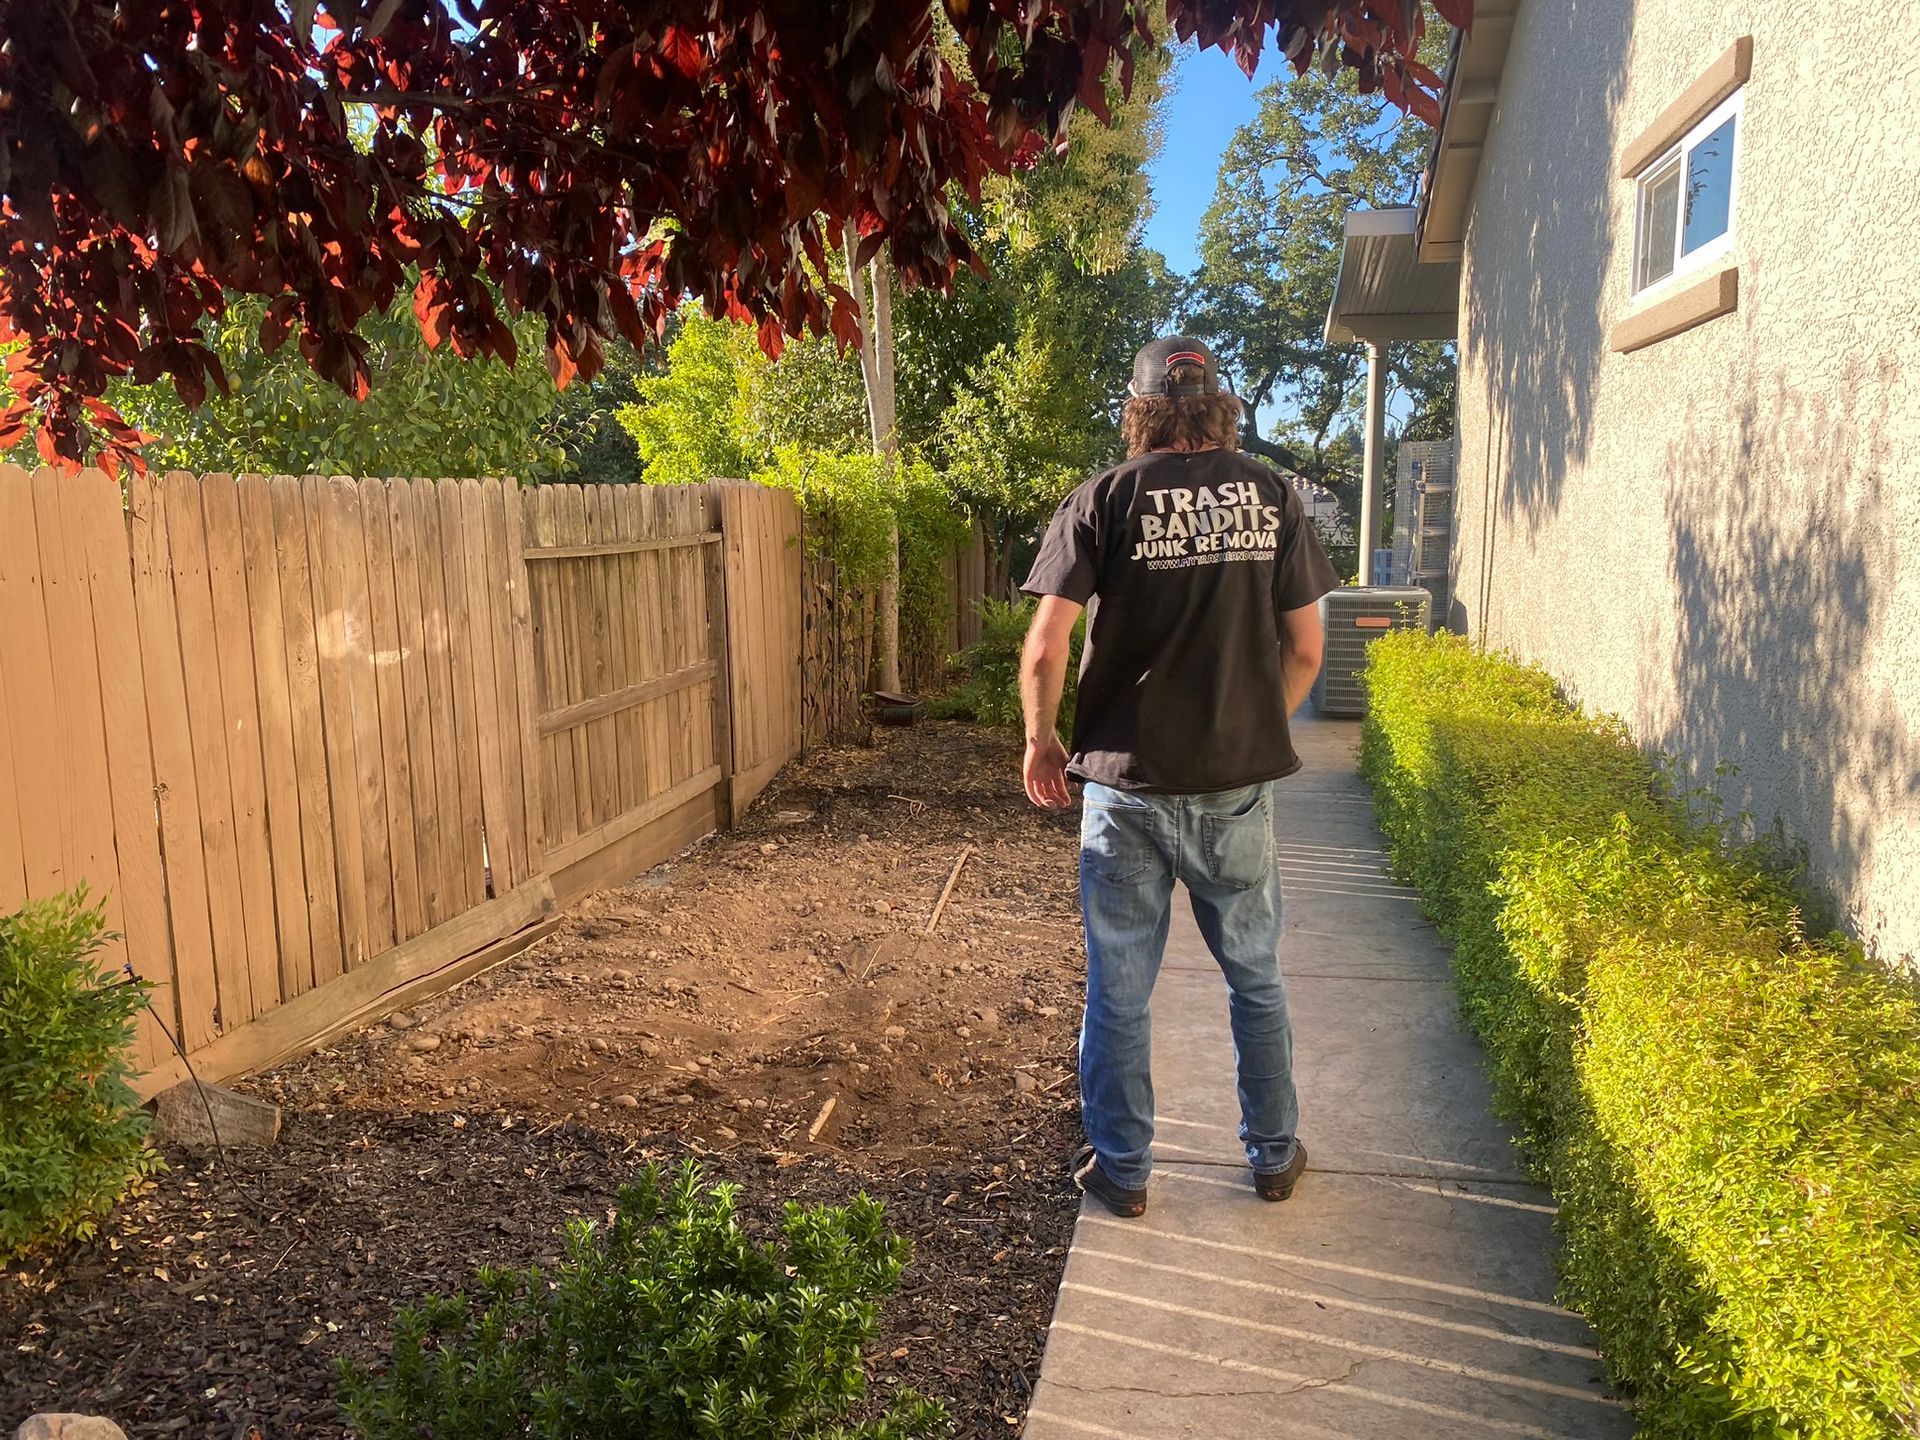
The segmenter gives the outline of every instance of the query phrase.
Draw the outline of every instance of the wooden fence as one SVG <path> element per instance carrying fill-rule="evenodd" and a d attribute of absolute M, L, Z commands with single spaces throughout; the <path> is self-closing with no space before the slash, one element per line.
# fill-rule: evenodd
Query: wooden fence
<path fill-rule="evenodd" d="M 801 745 L 801 562 L 798 514 L 788 496 L 741 486 L 595 487 L 176 474 L 119 485 L 95 471 L 71 477 L 0 466 L 0 913 L 83 882 L 104 899 L 116 939 L 104 959 L 156 982 L 153 1007 L 205 1077 L 251 1070 L 353 1025 L 411 993 L 442 986 L 536 938 L 569 899 L 635 873 L 733 817 Z M 136 1049 L 149 1093 L 185 1074 L 172 1037 L 145 1016 Z"/>

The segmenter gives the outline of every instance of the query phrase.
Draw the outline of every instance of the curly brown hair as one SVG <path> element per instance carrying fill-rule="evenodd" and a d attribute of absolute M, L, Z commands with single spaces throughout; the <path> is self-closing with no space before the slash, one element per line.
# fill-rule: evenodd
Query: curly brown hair
<path fill-rule="evenodd" d="M 1150 395 L 1129 397 L 1124 407 L 1119 428 L 1130 458 L 1155 450 L 1190 450 L 1214 446 L 1227 450 L 1238 448 L 1242 403 L 1230 393 L 1195 396 Z M 1202 372 L 1199 366 L 1181 365 L 1169 372 L 1169 381 L 1176 384 L 1200 380 Z"/>

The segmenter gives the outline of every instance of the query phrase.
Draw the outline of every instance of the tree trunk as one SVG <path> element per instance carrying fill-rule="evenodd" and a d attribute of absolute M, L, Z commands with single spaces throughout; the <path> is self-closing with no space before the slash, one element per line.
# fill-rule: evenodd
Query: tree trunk
<path fill-rule="evenodd" d="M 862 273 L 855 263 L 859 237 L 856 227 L 849 222 L 843 233 L 849 283 L 856 302 L 861 334 L 860 355 L 874 452 L 892 462 L 897 456 L 897 415 L 895 401 L 895 374 L 890 275 L 881 256 L 876 255 Z M 899 595 L 900 573 L 898 525 L 889 525 L 888 565 L 878 593 L 879 689 L 897 692 L 901 689 L 899 638 Z"/>

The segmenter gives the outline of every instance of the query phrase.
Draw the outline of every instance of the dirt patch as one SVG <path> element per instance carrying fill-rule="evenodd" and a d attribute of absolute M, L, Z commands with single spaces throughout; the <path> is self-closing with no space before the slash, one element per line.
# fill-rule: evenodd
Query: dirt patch
<path fill-rule="evenodd" d="M 795 772 L 751 812 L 743 828 L 573 910 L 558 933 L 510 965 L 265 1079 L 262 1090 L 294 1108 L 506 1108 L 540 1122 L 571 1118 L 634 1134 L 675 1133 L 714 1148 L 739 1145 L 795 1153 L 825 1147 L 886 1166 L 989 1146 L 1023 1117 L 1037 1124 L 1072 1100 L 1072 1053 L 1083 964 L 1067 821 L 1031 810 L 1017 787 L 1017 755 L 1002 737 L 954 725 L 888 732 L 875 750 L 832 752 Z M 973 848 L 933 936 L 923 933 L 962 849 Z M 813 1143 L 808 1133 L 830 1099 L 834 1103 Z"/>
<path fill-rule="evenodd" d="M 14 1273 L 0 1296 L 1 1426 L 36 1408 L 96 1408 L 120 1417 L 133 1435 L 334 1435 L 332 1359 L 384 1348 L 395 1303 L 462 1281 L 475 1264 L 519 1264 L 554 1253 L 553 1229 L 572 1214 L 593 1214 L 642 1159 L 696 1155 L 716 1177 L 742 1181 L 747 1209 L 771 1217 L 785 1200 L 833 1200 L 863 1189 L 881 1197 L 917 1250 L 875 1364 L 876 1385 L 910 1384 L 951 1401 L 959 1436 L 1016 1434 L 1041 1349 L 1075 1208 L 1063 1164 L 1078 1135 L 1071 1060 L 1082 973 L 1069 819 L 1033 812 L 1017 789 L 1017 752 L 1004 737 L 953 725 L 884 732 L 876 749 L 826 752 L 790 773 L 735 832 L 575 909 L 557 933 L 514 963 L 251 1083 L 289 1109 L 281 1148 L 227 1167 L 186 1160 L 114 1218 L 100 1239 L 37 1273 Z M 974 847 L 932 938 L 922 933 L 961 849 Z"/>

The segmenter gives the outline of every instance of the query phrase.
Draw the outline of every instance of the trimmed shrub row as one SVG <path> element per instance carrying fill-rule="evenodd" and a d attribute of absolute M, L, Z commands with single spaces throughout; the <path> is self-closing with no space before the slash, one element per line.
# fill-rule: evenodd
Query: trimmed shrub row
<path fill-rule="evenodd" d="M 1590 717 L 1561 701 L 1549 676 L 1450 637 L 1396 631 L 1370 647 L 1362 763 L 1397 865 L 1452 941 L 1465 1012 L 1487 1046 L 1501 1110 L 1518 1126 L 1533 1166 L 1559 1197 L 1565 1299 L 1595 1325 L 1613 1374 L 1653 1436 L 1788 1436 L 1843 1440 L 1920 1434 L 1920 1004 L 1911 985 L 1872 966 L 1844 936 L 1809 936 L 1788 891 L 1711 828 L 1697 827 L 1617 721 Z"/>

